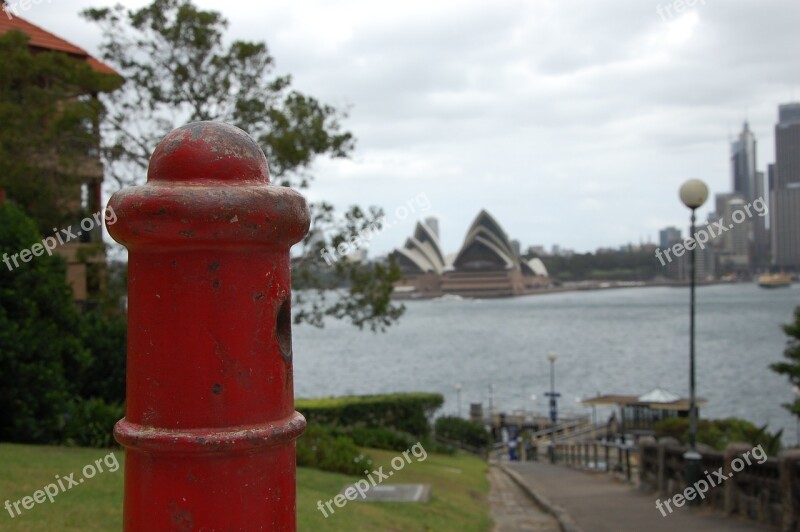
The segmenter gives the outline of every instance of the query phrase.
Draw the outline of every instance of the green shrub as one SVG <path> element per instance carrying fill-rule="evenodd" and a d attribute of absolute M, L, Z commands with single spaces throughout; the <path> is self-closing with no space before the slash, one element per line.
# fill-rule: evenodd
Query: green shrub
<path fill-rule="evenodd" d="M 124 416 L 124 406 L 116 403 L 109 404 L 101 399 L 96 398 L 87 400 L 77 399 L 72 401 L 69 405 L 64 427 L 63 443 L 84 447 L 109 447 L 114 444 L 113 433 L 114 424 Z"/>
<path fill-rule="evenodd" d="M 297 465 L 319 469 L 324 471 L 344 473 L 350 475 L 360 475 L 371 466 L 372 460 L 361 452 L 351 438 L 336 434 L 334 430 L 328 427 L 313 425 L 309 425 L 304 433 L 297 441 Z"/>
<path fill-rule="evenodd" d="M 697 442 L 707 445 L 719 451 L 723 451 L 730 443 L 743 442 L 756 446 L 760 445 L 768 455 L 775 455 L 781 450 L 781 442 L 782 430 L 775 434 L 772 434 L 766 430 L 766 425 L 760 428 L 748 421 L 737 418 L 728 418 L 715 420 L 702 419 L 698 420 L 697 435 Z M 655 438 L 671 437 L 676 439 L 683 444 L 687 444 L 689 439 L 689 418 L 671 418 L 660 422 L 655 425 Z"/>
<path fill-rule="evenodd" d="M 400 452 L 405 451 L 419 441 L 406 433 L 402 433 L 391 429 L 383 428 L 352 427 L 340 429 L 339 433 L 351 438 L 355 444 L 361 447 L 366 447 L 378 449 L 391 450 Z"/>
<path fill-rule="evenodd" d="M 370 395 L 315 399 L 300 399 L 296 401 L 296 409 L 304 415 L 310 424 L 350 427 L 389 428 L 410 434 L 415 438 L 422 438 L 430 433 L 429 419 L 443 403 L 442 394 L 414 393 L 401 394 Z"/>
<path fill-rule="evenodd" d="M 492 442 L 491 435 L 481 424 L 457 417 L 445 416 L 437 419 L 435 425 L 435 430 L 436 436 L 451 441 L 461 443 L 468 447 L 481 451 L 488 448 Z"/>
<path fill-rule="evenodd" d="M 75 394 L 75 385 L 91 361 L 91 356 L 82 344 L 79 335 L 79 317 L 72 300 L 72 294 L 66 281 L 64 261 L 60 257 L 44 255 L 31 257 L 28 263 L 18 260 L 18 266 L 11 268 L 0 261 L 0 378 L 0 441 L 27 443 L 57 443 L 63 416 L 70 398 Z M 9 200 L 0 204 L 0 257 L 7 258 L 12 267 L 11 257 L 41 241 L 35 223 Z"/>

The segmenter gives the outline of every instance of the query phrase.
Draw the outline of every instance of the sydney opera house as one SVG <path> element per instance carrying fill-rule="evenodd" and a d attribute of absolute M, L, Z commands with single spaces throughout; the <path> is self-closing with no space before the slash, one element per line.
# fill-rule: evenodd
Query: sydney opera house
<path fill-rule="evenodd" d="M 399 297 L 435 297 L 449 294 L 474 298 L 507 297 L 528 294 L 549 286 L 551 282 L 542 261 L 537 258 L 527 261 L 521 258 L 496 220 L 484 209 L 476 218 L 469 229 L 460 250 L 454 256 L 448 257 L 443 253 L 439 241 L 437 224 L 433 218 L 417 223 L 413 236 L 407 239 L 403 247 L 395 250 L 392 254 L 404 273 L 404 279 L 395 286 L 395 294 Z"/>

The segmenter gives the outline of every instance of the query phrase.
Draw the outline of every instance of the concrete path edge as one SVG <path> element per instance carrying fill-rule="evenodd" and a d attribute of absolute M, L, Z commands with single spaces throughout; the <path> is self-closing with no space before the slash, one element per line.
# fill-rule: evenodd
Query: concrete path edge
<path fill-rule="evenodd" d="M 568 513 L 561 507 L 552 503 L 545 497 L 530 487 L 517 472 L 509 469 L 501 463 L 497 463 L 501 470 L 507 474 L 531 499 L 556 518 L 563 532 L 584 532 L 581 528 L 576 525 Z"/>

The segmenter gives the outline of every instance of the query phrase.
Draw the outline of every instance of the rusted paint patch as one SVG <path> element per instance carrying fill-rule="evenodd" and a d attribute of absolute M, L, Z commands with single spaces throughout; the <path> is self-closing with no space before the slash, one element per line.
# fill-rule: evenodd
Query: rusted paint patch
<path fill-rule="evenodd" d="M 191 512 L 178 506 L 173 500 L 169 505 L 169 510 L 172 522 L 176 530 L 184 531 L 188 532 L 194 529 L 193 518 Z"/>

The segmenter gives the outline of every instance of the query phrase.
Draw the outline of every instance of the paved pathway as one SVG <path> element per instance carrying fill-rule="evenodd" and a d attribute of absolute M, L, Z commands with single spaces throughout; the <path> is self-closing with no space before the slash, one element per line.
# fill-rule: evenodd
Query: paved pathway
<path fill-rule="evenodd" d="M 498 467 L 491 465 L 489 474 L 490 488 L 489 500 L 491 508 L 491 516 L 495 523 L 494 532 L 534 531 L 539 532 L 560 532 L 560 528 L 556 520 L 537 505 L 509 476 Z"/>
<path fill-rule="evenodd" d="M 588 473 L 574 470 L 567 467 L 540 462 L 504 462 L 503 466 L 518 474 L 518 478 L 548 506 L 561 515 L 566 515 L 566 520 L 576 527 L 571 529 L 586 532 L 727 532 L 773 531 L 777 529 L 739 518 L 726 517 L 720 512 L 707 508 L 674 508 L 674 512 L 663 517 L 656 507 L 656 496 L 641 493 L 626 484 L 614 480 L 606 474 Z"/>

